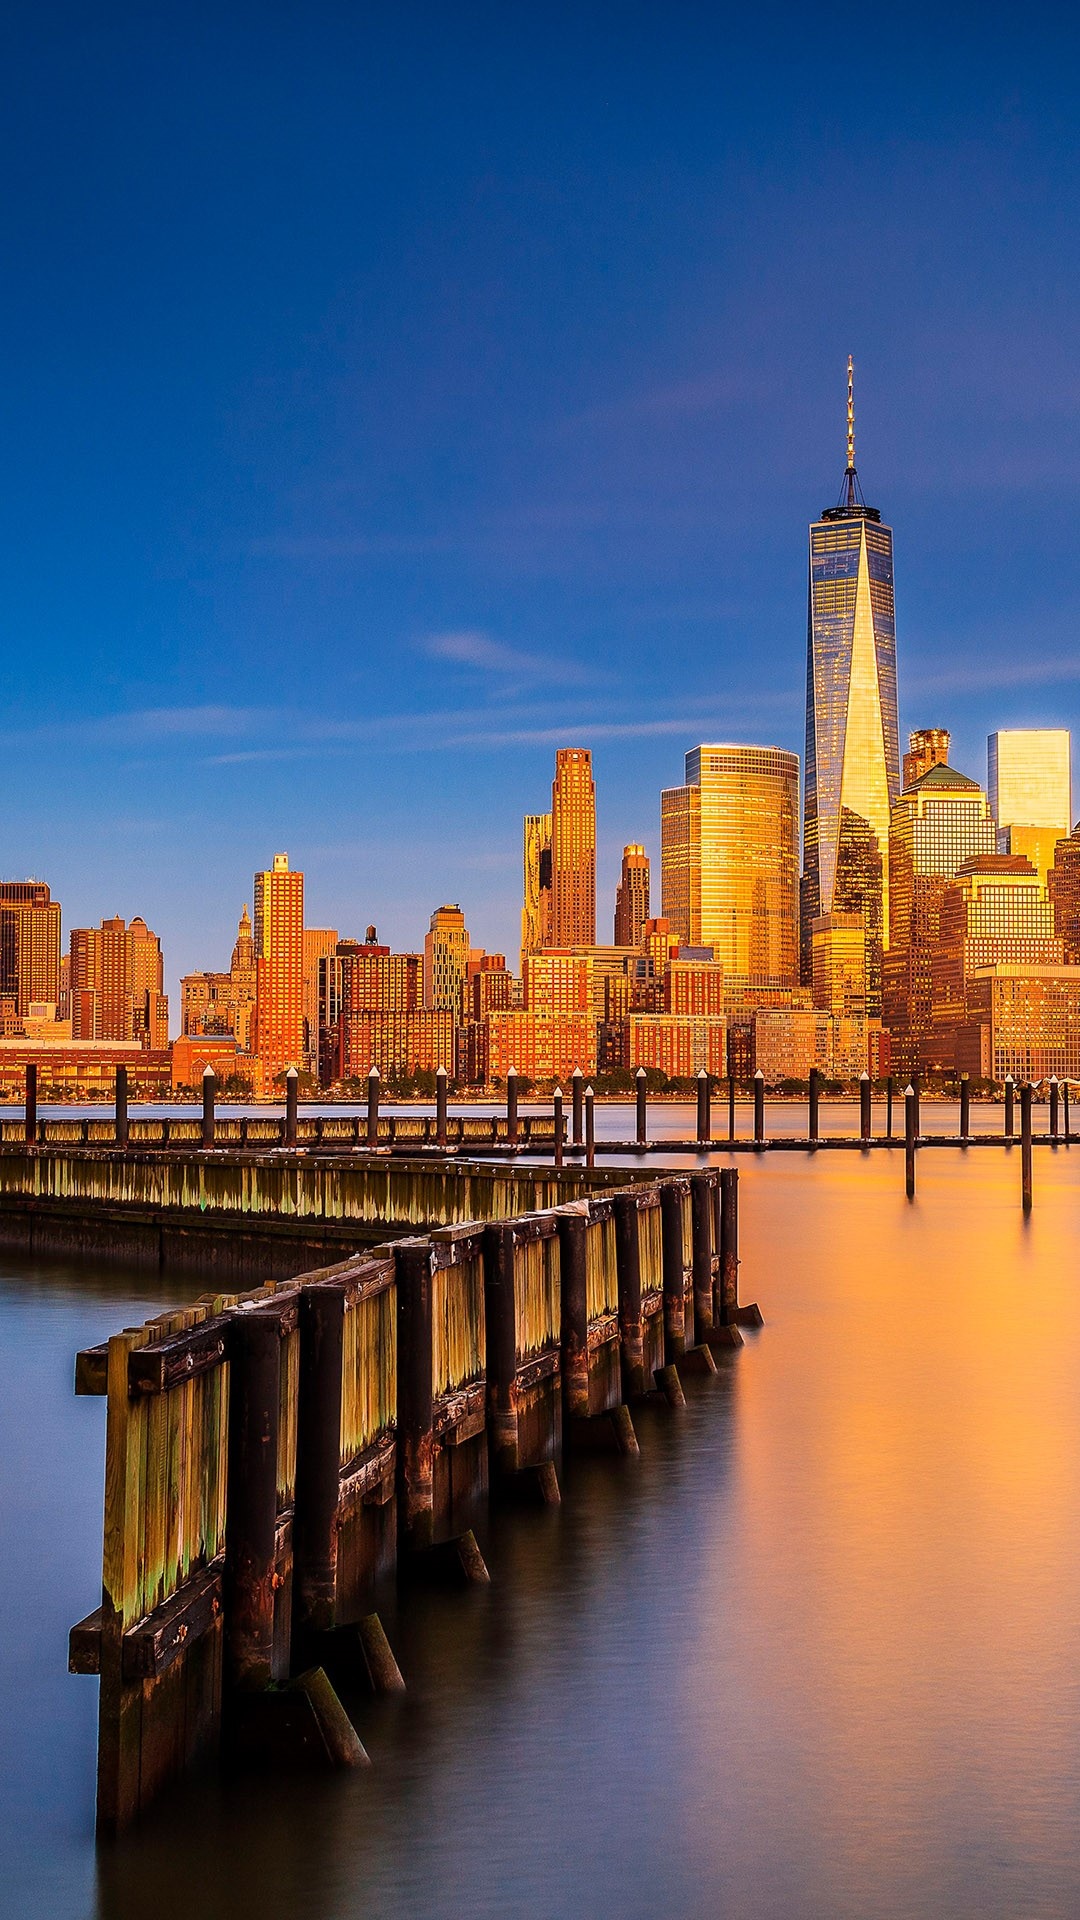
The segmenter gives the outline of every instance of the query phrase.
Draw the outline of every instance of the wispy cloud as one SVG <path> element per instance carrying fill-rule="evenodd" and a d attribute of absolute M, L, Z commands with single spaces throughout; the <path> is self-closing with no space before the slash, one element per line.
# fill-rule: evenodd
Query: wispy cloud
<path fill-rule="evenodd" d="M 1031 688 L 1072 683 L 1080 680 L 1080 656 L 1053 657 L 1039 661 L 1026 656 L 1019 659 L 995 662 L 984 657 L 968 662 L 959 661 L 944 669 L 931 668 L 921 671 L 918 666 L 904 673 L 902 690 L 905 696 L 946 693 L 960 693 Z"/>
<path fill-rule="evenodd" d="M 508 646 L 480 629 L 462 629 L 428 635 L 421 643 L 423 651 L 432 657 L 489 674 L 523 677 L 567 684 L 578 683 L 589 677 L 580 663 Z"/>

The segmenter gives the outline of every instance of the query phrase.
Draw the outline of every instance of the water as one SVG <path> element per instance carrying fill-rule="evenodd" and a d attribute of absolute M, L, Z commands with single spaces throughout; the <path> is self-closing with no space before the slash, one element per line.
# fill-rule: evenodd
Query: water
<path fill-rule="evenodd" d="M 1080 1909 L 1080 1564 L 1076 1517 L 1080 1500 L 1080 1149 L 1035 1149 L 1035 1211 L 1026 1225 L 1018 1204 L 1018 1153 L 935 1151 L 920 1158 L 918 1202 L 904 1202 L 902 1154 L 742 1157 L 743 1295 L 760 1299 L 768 1324 L 709 1381 L 688 1383 L 688 1409 L 640 1414 L 641 1461 L 578 1460 L 565 1475 L 561 1510 L 500 1515 L 488 1541 L 493 1587 L 415 1600 L 390 1626 L 411 1690 L 400 1702 L 354 1703 L 371 1774 L 185 1789 L 130 1841 L 96 1861 L 91 1836 L 95 1682 L 65 1676 L 65 1631 L 98 1597 L 103 1404 L 70 1397 L 72 1351 L 186 1291 L 88 1269 L 0 1269 L 0 1761 L 0 1909 L 112 1920 L 217 1920 L 264 1911 L 334 1920 L 486 1916 L 853 1916 L 1074 1916 Z"/>

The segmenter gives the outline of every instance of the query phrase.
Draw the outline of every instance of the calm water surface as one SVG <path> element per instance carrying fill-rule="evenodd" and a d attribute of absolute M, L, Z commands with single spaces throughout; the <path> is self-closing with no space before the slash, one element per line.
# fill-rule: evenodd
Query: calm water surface
<path fill-rule="evenodd" d="M 95 1859 L 91 1837 L 96 1683 L 65 1675 L 66 1628 L 95 1602 L 99 1577 L 103 1404 L 70 1396 L 72 1351 L 196 1288 L 85 1269 L 0 1267 L 0 1831 L 2 1911 L 137 1920 L 275 1914 L 363 1920 L 408 1916 L 821 1916 L 1073 1916 L 1080 1912 L 1080 1148 L 1035 1151 L 1036 1208 L 1027 1227 L 1018 1208 L 1018 1154 L 941 1150 L 921 1157 L 917 1203 L 905 1204 L 901 1153 L 742 1158 L 743 1295 L 760 1299 L 768 1325 L 691 1393 L 688 1410 L 640 1415 L 641 1462 L 579 1461 L 566 1471 L 560 1511 L 499 1516 L 488 1544 L 493 1587 L 416 1601 L 390 1624 L 411 1689 L 401 1702 L 354 1705 L 374 1766 L 369 1775 L 186 1790 L 124 1847 Z"/>

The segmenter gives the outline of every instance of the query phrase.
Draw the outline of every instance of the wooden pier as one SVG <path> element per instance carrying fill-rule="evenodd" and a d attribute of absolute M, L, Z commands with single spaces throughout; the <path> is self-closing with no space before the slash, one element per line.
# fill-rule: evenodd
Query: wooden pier
<path fill-rule="evenodd" d="M 629 1405 L 646 1395 L 680 1401 L 679 1374 L 713 1368 L 712 1348 L 741 1343 L 740 1325 L 761 1323 L 757 1309 L 738 1303 L 738 1172 L 706 1170 L 625 1184 L 628 1176 L 487 1167 L 425 1167 L 424 1201 L 441 1221 L 328 1267 L 241 1295 L 215 1292 L 77 1356 L 76 1391 L 108 1396 L 102 1605 L 71 1631 L 71 1670 L 100 1675 L 97 1823 L 102 1836 L 120 1833 L 184 1770 L 217 1753 L 358 1765 L 366 1757 L 321 1665 L 343 1638 L 361 1650 L 376 1688 L 401 1683 L 373 1607 L 381 1578 L 449 1566 L 461 1577 L 487 1577 L 468 1523 L 479 1499 L 531 1486 L 535 1498 L 558 1499 L 557 1462 L 565 1445 L 637 1452 Z M 414 1169 L 358 1167 L 357 1220 L 417 1206 Z M 239 1169 L 223 1156 L 224 1184 L 209 1190 L 231 1204 Z M 108 1182 L 116 1177 L 116 1150 L 96 1160 Z M 486 1218 L 459 1217 L 481 1195 L 489 1204 Z M 148 1176 L 135 1153 L 135 1193 Z M 285 1155 L 285 1192 L 297 1171 Z"/>

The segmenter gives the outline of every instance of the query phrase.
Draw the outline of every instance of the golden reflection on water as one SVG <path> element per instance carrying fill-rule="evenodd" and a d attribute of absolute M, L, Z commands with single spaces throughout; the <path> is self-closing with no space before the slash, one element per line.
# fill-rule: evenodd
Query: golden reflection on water
<path fill-rule="evenodd" d="M 494 1583 L 465 1595 L 418 1595 L 388 1621 L 411 1688 L 400 1703 L 351 1702 L 375 1765 L 364 1777 L 198 1789 L 99 1862 L 99 1920 L 145 1920 L 149 1886 L 155 1920 L 229 1920 L 264 1910 L 329 1920 L 507 1915 L 842 1920 L 1011 1920 L 1080 1914 L 1080 1176 L 1080 1147 L 1035 1150 L 1035 1211 L 1021 1215 L 1018 1150 L 927 1150 L 919 1156 L 917 1201 L 904 1200 L 902 1153 L 741 1156 L 742 1296 L 760 1300 L 767 1324 L 707 1382 L 690 1383 L 686 1413 L 640 1412 L 641 1461 L 586 1458 L 568 1467 L 561 1510 L 500 1513 L 487 1541 Z M 25 1805 L 47 1810 L 60 1755 L 65 1794 L 87 1827 L 91 1768 L 83 1708 L 91 1682 L 63 1679 L 63 1633 L 95 1582 L 101 1460 L 86 1452 L 100 1409 L 56 1396 L 49 1415 L 57 1513 L 86 1515 L 75 1564 L 62 1527 L 49 1528 L 51 1637 L 18 1665 L 25 1615 L 13 1614 L 8 1643 L 17 1672 L 55 1662 L 57 1678 L 16 1755 Z M 82 1913 L 92 1862 L 88 1830 L 56 1850 L 56 1812 L 24 1814 L 11 1830 L 22 1851 L 18 1884 L 31 1888 L 44 1859 L 73 1894 L 50 1909 Z M 86 1294 L 35 1356 L 18 1430 L 32 1430 L 32 1383 L 67 1371 L 89 1309 Z M 61 1321 L 68 1309 L 40 1273 L 27 1284 Z"/>

